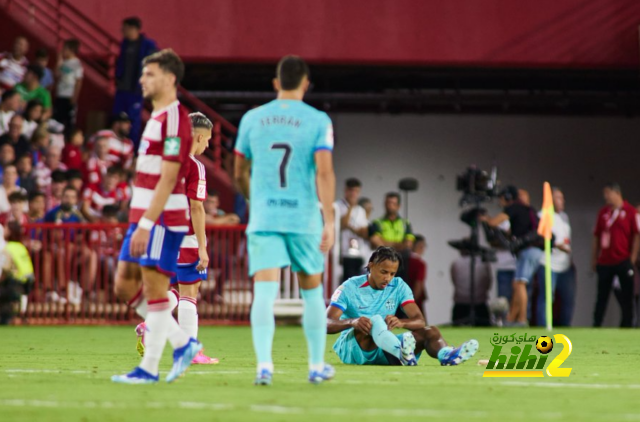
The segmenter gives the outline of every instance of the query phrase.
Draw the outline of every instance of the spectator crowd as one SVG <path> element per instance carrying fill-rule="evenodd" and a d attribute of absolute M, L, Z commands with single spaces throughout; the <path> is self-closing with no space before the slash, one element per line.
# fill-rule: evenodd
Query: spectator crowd
<path fill-rule="evenodd" d="M 123 37 L 116 67 L 116 94 L 109 127 L 88 135 L 76 126 L 76 116 L 84 79 L 84 67 L 78 55 L 81 45 L 77 39 L 67 39 L 63 43 L 53 67 L 49 67 L 51 52 L 42 48 L 35 52 L 33 64 L 27 59 L 30 47 L 27 37 L 17 36 L 10 51 L 0 54 L 0 224 L 9 240 L 21 239 L 36 243 L 42 240 L 35 231 L 27 233 L 20 228 L 29 223 L 114 223 L 127 221 L 137 146 L 141 133 L 143 99 L 139 80 L 142 59 L 157 50 L 156 43 L 141 32 L 141 21 L 135 17 L 125 19 L 122 24 Z M 539 244 L 529 241 L 529 235 L 537 230 L 537 211 L 530 206 L 528 192 L 509 186 L 500 195 L 501 213 L 495 216 L 480 216 L 483 223 L 524 244 L 519 250 L 512 250 L 504 245 L 497 245 L 497 262 L 492 268 L 484 263 L 475 267 L 475 298 L 470 297 L 470 254 L 466 250 L 451 264 L 451 278 L 455 289 L 452 321 L 461 321 L 468 317 L 472 304 L 481 321 L 489 322 L 488 293 L 495 278 L 499 295 L 511 303 L 504 323 L 523 326 L 530 321 L 543 326 L 547 321 L 542 252 Z M 426 315 L 427 287 L 426 238 L 413 233 L 412 224 L 400 215 L 401 196 L 393 191 L 385 195 L 383 215 L 374 220 L 371 200 L 361 197 L 362 183 L 353 177 L 345 182 L 343 197 L 336 202 L 340 224 L 339 249 L 343 280 L 363 273 L 372 250 L 380 246 L 392 246 L 400 252 L 404 262 L 398 273 L 412 288 L 417 302 Z M 594 327 L 602 324 L 609 296 L 612 289 L 622 311 L 621 327 L 635 326 L 640 292 L 640 279 L 636 271 L 640 245 L 638 211 L 623 199 L 620 185 L 610 184 L 603 189 L 606 204 L 599 213 L 593 240 L 593 269 L 598 275 L 597 298 L 593 321 Z M 558 187 L 552 192 L 556 209 L 551 267 L 554 299 L 558 299 L 558 322 L 562 325 L 571 325 L 575 296 L 575 270 L 571 254 L 571 228 L 569 218 L 564 211 L 564 195 Z M 221 210 L 218 192 L 211 190 L 204 204 L 207 225 L 234 225 L 246 221 L 246 213 L 226 214 Z M 87 250 L 76 254 L 79 265 L 88 265 L 87 281 L 94 277 L 97 257 Z M 70 278 L 54 272 L 53 255 L 44 254 L 46 286 L 53 289 L 54 278 Z"/>
<path fill-rule="evenodd" d="M 157 50 L 155 42 L 141 33 L 141 20 L 132 16 L 122 22 L 123 39 L 116 67 L 116 95 L 108 127 L 93 133 L 86 133 L 75 124 L 84 78 L 84 66 L 79 56 L 80 42 L 75 39 L 65 39 L 50 68 L 51 52 L 41 47 L 30 57 L 30 41 L 22 35 L 16 38 L 9 52 L 0 53 L 0 224 L 6 236 L 15 238 L 15 226 L 21 227 L 30 223 L 98 223 L 109 224 L 128 221 L 128 210 L 133 181 L 137 147 L 141 134 L 143 98 L 139 82 L 143 58 Z M 71 229 L 45 238 L 42 231 L 20 229 L 21 239 L 41 268 L 41 282 L 48 299 L 54 302 L 68 298 L 69 302 L 79 301 L 83 290 L 95 283 L 98 260 L 110 259 L 109 271 L 113 270 L 118 252 L 114 242 L 118 237 L 114 233 L 100 232 L 85 234 Z M 234 225 L 240 222 L 239 216 L 221 211 L 218 192 L 210 191 L 206 201 L 207 225 Z M 101 256 L 75 240 L 89 240 L 102 245 L 100 251 L 111 250 L 111 257 Z M 55 243 L 66 243 L 64 248 L 58 248 Z M 46 241 L 53 242 L 43 248 Z"/>

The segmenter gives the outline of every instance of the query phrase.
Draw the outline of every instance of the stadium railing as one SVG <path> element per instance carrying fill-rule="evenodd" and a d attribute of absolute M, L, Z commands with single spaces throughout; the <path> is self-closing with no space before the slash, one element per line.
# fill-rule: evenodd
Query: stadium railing
<path fill-rule="evenodd" d="M 34 284 L 28 296 L 28 304 L 20 316 L 14 320 L 16 324 L 130 324 L 139 319 L 133 310 L 114 295 L 114 283 L 119 253 L 128 224 L 56 224 L 38 223 L 24 225 L 25 245 L 30 252 L 34 267 Z M 207 226 L 207 237 L 210 262 L 207 280 L 202 283 L 198 300 L 198 312 L 202 324 L 248 324 L 252 295 L 252 282 L 248 275 L 248 259 L 246 251 L 245 226 Z M 296 276 L 284 268 L 280 293 L 277 304 L 282 316 L 294 316 L 298 313 L 289 311 L 301 303 Z M 326 300 L 337 286 L 334 274 L 333 250 L 329 255 L 324 278 Z"/>

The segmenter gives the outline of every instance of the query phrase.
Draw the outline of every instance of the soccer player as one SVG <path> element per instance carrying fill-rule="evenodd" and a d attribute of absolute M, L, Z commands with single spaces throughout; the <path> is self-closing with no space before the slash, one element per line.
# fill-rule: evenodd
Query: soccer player
<path fill-rule="evenodd" d="M 479 348 L 477 340 L 469 340 L 457 348 L 447 345 L 440 332 L 436 327 L 428 326 L 420 309 L 415 302 L 411 289 L 401 278 L 395 277 L 401 262 L 401 256 L 391 247 L 379 247 L 370 257 L 368 265 L 368 274 L 351 278 L 343 283 L 334 293 L 327 311 L 328 322 L 327 333 L 332 334 L 341 333 L 333 348 L 343 363 L 359 365 L 392 365 L 415 366 L 422 352 L 426 351 L 429 356 L 438 359 L 443 366 L 460 364 L 471 358 Z M 409 331 L 396 336 L 390 331 L 396 328 L 401 328 Z M 403 313 L 403 319 L 396 316 L 400 309 Z"/>
<path fill-rule="evenodd" d="M 207 280 L 207 269 L 209 261 L 205 229 L 205 213 L 203 202 L 206 198 L 206 175 L 204 165 L 196 159 L 194 155 L 201 155 L 208 146 L 211 135 L 213 124 L 203 113 L 193 113 L 189 115 L 191 121 L 193 141 L 189 157 L 190 166 L 185 178 L 186 194 L 190 203 L 190 218 L 189 231 L 182 242 L 178 259 L 177 274 L 171 278 L 171 287 L 178 285 L 179 293 L 178 318 L 179 324 L 191 338 L 197 338 L 198 328 L 197 297 L 201 281 Z M 135 327 L 138 338 L 137 351 L 144 356 L 144 344 L 145 322 Z M 193 359 L 193 364 L 217 364 L 220 360 L 205 356 L 202 349 Z"/>
<path fill-rule="evenodd" d="M 276 100 L 246 113 L 240 124 L 236 147 L 235 178 L 239 190 L 248 198 L 251 191 L 250 216 L 247 231 L 250 274 L 255 278 L 254 297 L 251 312 L 252 337 L 258 363 L 255 385 L 271 385 L 273 371 L 272 346 L 275 327 L 274 302 L 278 293 L 281 268 L 289 266 L 298 274 L 304 306 L 303 327 L 308 344 L 309 360 L 309 382 L 318 383 L 333 378 L 335 370 L 324 362 L 326 339 L 326 319 L 321 276 L 324 270 L 324 253 L 330 249 L 334 240 L 334 223 L 333 206 L 335 191 L 335 176 L 332 163 L 333 133 L 331 121 L 327 115 L 303 103 L 302 99 L 309 86 L 309 69 L 301 57 L 287 56 L 279 61 L 274 87 L 278 93 Z"/>
<path fill-rule="evenodd" d="M 188 229 L 188 202 L 185 193 L 184 177 L 187 171 L 192 142 L 191 126 L 187 110 L 177 101 L 177 87 L 184 73 L 184 65 L 179 57 L 169 48 L 146 57 L 143 61 L 143 68 L 140 80 L 144 97 L 152 102 L 153 111 L 144 131 L 139 150 L 129 218 L 130 226 L 122 245 L 116 276 L 116 295 L 127 300 L 146 321 L 145 352 L 141 364 L 128 374 L 112 377 L 112 381 L 131 384 L 154 383 L 158 381 L 159 365 L 164 347 L 168 339 L 174 349 L 174 364 L 165 381 L 171 382 L 184 373 L 202 346 L 197 340 L 188 336 L 171 315 L 171 307 L 168 295 L 169 278 L 176 274 L 179 249 L 183 238 Z M 139 287 L 141 279 L 143 284 L 144 297 Z"/>

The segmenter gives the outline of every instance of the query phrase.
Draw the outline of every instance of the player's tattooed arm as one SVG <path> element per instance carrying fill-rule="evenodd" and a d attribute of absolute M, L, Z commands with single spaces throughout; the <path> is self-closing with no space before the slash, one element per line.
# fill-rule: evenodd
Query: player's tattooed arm
<path fill-rule="evenodd" d="M 327 313 L 327 334 L 334 334 L 353 328 L 368 335 L 372 327 L 372 324 L 369 318 L 364 317 L 349 319 L 340 319 L 343 313 L 341 309 L 334 306 L 329 306 Z"/>
<path fill-rule="evenodd" d="M 235 158 L 234 173 L 234 178 L 236 189 L 248 200 L 250 196 L 250 176 L 251 162 L 241 155 L 236 154 Z"/>

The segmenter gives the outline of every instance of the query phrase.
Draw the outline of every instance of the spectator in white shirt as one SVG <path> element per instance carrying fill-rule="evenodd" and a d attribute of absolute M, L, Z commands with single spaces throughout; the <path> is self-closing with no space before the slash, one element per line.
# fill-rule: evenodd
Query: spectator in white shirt
<path fill-rule="evenodd" d="M 24 112 L 24 120 L 23 124 L 22 133 L 27 139 L 31 139 L 34 133 L 37 129 L 41 123 L 44 113 L 44 109 L 41 101 L 35 99 L 29 101 Z"/>
<path fill-rule="evenodd" d="M 27 67 L 29 63 L 25 56 L 28 52 L 29 44 L 26 38 L 21 35 L 14 40 L 13 52 L 0 53 L 0 90 L 4 91 L 5 90 L 11 89 L 17 84 L 22 81 L 25 75 Z"/>
<path fill-rule="evenodd" d="M 15 165 L 9 165 L 4 168 L 3 180 L 0 186 L 0 214 L 4 214 L 10 211 L 9 197 L 13 192 L 18 192 L 26 196 L 27 192 L 18 185 L 18 174 Z"/>
<path fill-rule="evenodd" d="M 58 80 L 56 92 L 56 99 L 54 103 L 54 119 L 61 123 L 65 126 L 65 133 L 69 136 L 74 129 L 77 104 L 82 85 L 83 75 L 83 67 L 77 55 L 80 45 L 79 41 L 75 39 L 68 39 L 64 43 L 60 54 L 56 73 Z"/>
<path fill-rule="evenodd" d="M 362 207 L 365 210 L 367 221 L 370 222 L 372 221 L 372 218 L 371 218 L 373 210 L 373 205 L 370 199 L 365 197 L 363 197 L 358 201 L 358 205 Z"/>
<path fill-rule="evenodd" d="M 364 209 L 358 203 L 362 184 L 357 178 L 351 178 L 346 180 L 345 185 L 344 198 L 337 201 L 340 214 L 340 247 L 343 270 L 343 280 L 360 275 L 364 273 L 365 260 L 370 256 L 371 250 L 368 239 L 369 233 L 369 223 Z"/>
<path fill-rule="evenodd" d="M 9 130 L 9 124 L 12 117 L 14 116 L 20 105 L 20 95 L 16 90 L 11 89 L 6 91 L 2 94 L 2 98 L 0 104 L 0 136 L 8 132 Z"/>
<path fill-rule="evenodd" d="M 552 295 L 560 298 L 562 305 L 558 319 L 553 325 L 566 326 L 571 326 L 575 297 L 575 272 L 572 264 L 571 251 L 571 228 L 568 215 L 564 212 L 565 208 L 565 198 L 560 188 L 554 187 L 552 193 L 555 212 L 552 232 L 554 236 L 554 243 L 551 256 L 552 284 Z M 536 325 L 546 327 L 546 312 L 545 261 L 544 257 L 540 261 L 541 265 L 538 271 L 538 295 L 536 311 Z"/>

